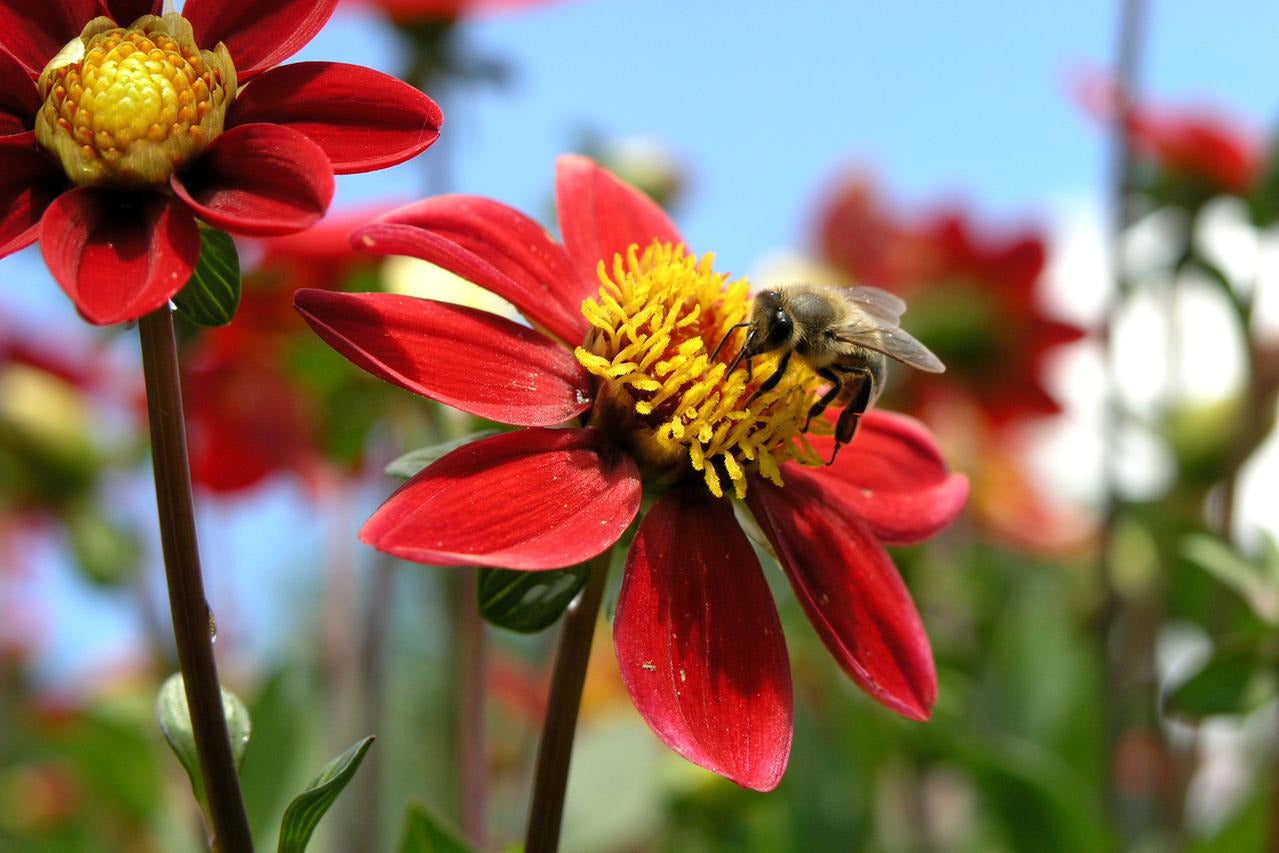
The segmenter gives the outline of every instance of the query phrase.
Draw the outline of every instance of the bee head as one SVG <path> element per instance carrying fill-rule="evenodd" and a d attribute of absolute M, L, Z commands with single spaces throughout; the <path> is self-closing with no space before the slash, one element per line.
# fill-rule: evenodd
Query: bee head
<path fill-rule="evenodd" d="M 751 355 L 775 350 L 789 343 L 793 332 L 793 319 L 784 306 L 781 291 L 771 288 L 756 295 L 752 315 L 750 342 L 749 347 Z"/>

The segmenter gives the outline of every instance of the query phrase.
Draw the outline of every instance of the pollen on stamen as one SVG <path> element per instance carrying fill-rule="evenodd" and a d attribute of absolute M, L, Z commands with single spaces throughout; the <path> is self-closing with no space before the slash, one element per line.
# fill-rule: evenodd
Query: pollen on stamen
<path fill-rule="evenodd" d="M 750 287 L 744 278 L 730 282 L 726 274 L 713 272 L 713 255 L 692 256 L 680 245 L 656 242 L 641 251 L 637 245 L 598 265 L 599 296 L 585 300 L 581 310 L 593 329 L 583 346 L 576 349 L 577 360 L 608 387 L 600 399 L 622 402 L 634 415 L 624 421 L 633 432 L 627 444 L 637 449 L 641 462 L 664 468 L 680 464 L 701 478 L 712 495 L 724 497 L 726 479 L 739 499 L 746 495 L 748 477 L 753 471 L 782 486 L 781 465 L 790 460 L 816 465 L 822 462 L 800 433 L 821 381 L 806 367 L 793 364 L 777 387 L 745 405 L 760 383 L 776 370 L 776 356 L 756 358 L 751 381 L 743 368 L 725 376 L 735 350 L 731 347 L 713 363 L 709 354 L 730 328 L 750 315 Z"/>

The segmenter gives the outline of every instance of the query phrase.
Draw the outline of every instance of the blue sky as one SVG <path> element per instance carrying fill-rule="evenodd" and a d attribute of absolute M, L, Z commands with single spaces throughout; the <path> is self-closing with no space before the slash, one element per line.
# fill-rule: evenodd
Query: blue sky
<path fill-rule="evenodd" d="M 694 250 L 718 252 L 720 269 L 746 272 L 777 248 L 802 245 L 811 202 L 840 166 L 863 166 L 878 174 L 888 194 L 910 205 L 959 195 L 995 222 L 1049 221 L 1063 202 L 1098 203 L 1105 172 L 1103 134 L 1073 106 L 1068 93 L 1073 75 L 1109 64 L 1118 15 L 1115 3 L 918 2 L 913 4 L 856 2 L 729 3 L 722 0 L 564 0 L 542 10 L 476 21 L 465 31 L 466 44 L 477 54 L 505 59 L 517 73 L 507 89 L 456 89 L 436 94 L 447 119 L 442 147 L 391 171 L 339 179 L 338 205 L 353 205 L 393 195 L 407 201 L 422 193 L 427 158 L 446 157 L 453 190 L 492 196 L 539 215 L 550 198 L 553 162 L 587 127 L 608 137 L 651 136 L 668 144 L 690 168 L 693 187 L 679 219 Z M 1272 120 L 1277 99 L 1273 34 L 1279 30 L 1279 5 L 1259 2 L 1152 4 L 1142 76 L 1144 88 L 1162 101 L 1213 103 L 1262 130 Z M 265 488 L 242 509 L 206 508 L 202 518 L 207 567 L 240 567 L 211 582 L 211 597 L 241 611 L 245 624 L 278 624 L 248 602 L 289 599 L 288 586 L 315 569 L 273 530 L 298 530 L 312 518 L 288 484 Z M 52 665 L 61 672 L 84 664 L 86 648 L 108 653 L 132 636 L 128 602 L 76 589 L 56 565 L 42 597 L 54 621 Z M 42 326 L 75 325 L 72 309 L 43 271 L 36 253 L 0 262 L 0 309 Z M 298 58 L 356 62 L 395 72 L 402 64 L 396 43 L 377 21 L 342 12 Z M 276 569 L 283 573 L 270 591 L 257 586 Z M 312 528 L 302 541 L 314 551 L 322 536 Z M 353 508 L 352 529 L 364 510 Z"/>

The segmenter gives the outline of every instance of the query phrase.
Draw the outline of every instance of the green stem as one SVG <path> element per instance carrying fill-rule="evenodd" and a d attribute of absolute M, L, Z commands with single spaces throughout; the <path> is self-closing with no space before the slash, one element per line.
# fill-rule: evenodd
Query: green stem
<path fill-rule="evenodd" d="M 180 671 L 183 677 L 206 795 L 213 849 L 228 853 L 252 851 L 252 842 L 225 720 L 212 642 L 212 615 L 205 597 L 197 544 L 176 343 L 171 312 L 164 307 L 140 319 L 139 328 L 151 437 L 158 515 L 171 612 Z"/>
<path fill-rule="evenodd" d="M 484 732 L 486 675 L 484 622 L 477 608 L 478 571 L 464 571 L 459 573 L 454 605 L 456 612 L 456 651 L 459 657 L 459 693 L 458 722 L 460 826 L 466 838 L 479 849 L 486 847 L 487 801 L 487 761 Z"/>
<path fill-rule="evenodd" d="M 550 853 L 558 847 L 569 768 L 581 697 L 596 623 L 601 605 L 611 557 L 611 549 L 590 561 L 587 584 L 565 613 L 551 681 L 547 712 L 538 749 L 525 847 L 526 853 Z"/>

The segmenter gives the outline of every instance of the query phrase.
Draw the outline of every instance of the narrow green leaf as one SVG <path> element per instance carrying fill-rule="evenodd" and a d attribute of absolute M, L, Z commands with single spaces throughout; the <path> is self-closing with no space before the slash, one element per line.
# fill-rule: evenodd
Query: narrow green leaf
<path fill-rule="evenodd" d="M 408 452 L 388 464 L 384 470 L 387 475 L 405 478 L 411 478 L 430 465 L 450 452 L 475 441 L 497 434 L 499 429 L 486 429 L 474 432 L 461 437 L 433 445 L 416 449 Z"/>
<path fill-rule="evenodd" d="M 1263 677 L 1262 666 L 1255 646 L 1250 643 L 1236 647 L 1218 650 L 1198 672 L 1165 694 L 1163 704 L 1167 713 L 1196 720 L 1212 715 L 1243 714 L 1256 709 L 1274 696 L 1274 685 Z"/>
<path fill-rule="evenodd" d="M 237 250 L 231 237 L 223 231 L 201 226 L 201 248 L 198 262 L 188 282 L 173 300 L 180 314 L 193 324 L 213 328 L 231 323 L 239 304 L 241 291 L 241 274 Z"/>
<path fill-rule="evenodd" d="M 1241 596 L 1257 616 L 1269 625 L 1279 625 L 1279 577 L 1271 567 L 1264 562 L 1259 565 L 1246 560 L 1231 547 L 1215 537 L 1205 534 L 1195 534 L 1185 537 L 1182 550 L 1188 560 L 1200 567 Z"/>
<path fill-rule="evenodd" d="M 398 853 L 476 853 L 476 849 L 463 840 L 458 832 L 434 814 L 423 804 L 416 802 L 410 802 L 408 808 L 401 840 L 397 849 Z"/>
<path fill-rule="evenodd" d="M 496 626 L 523 633 L 532 633 L 545 629 L 555 622 L 586 583 L 589 569 L 584 565 L 559 570 L 532 572 L 501 569 L 480 569 L 478 584 L 478 605 L 483 618 Z"/>
<path fill-rule="evenodd" d="M 353 777 L 375 738 L 368 736 L 328 763 L 306 789 L 293 800 L 286 810 L 282 820 L 278 849 L 279 853 L 304 853 L 317 824 Z"/>
<path fill-rule="evenodd" d="M 157 696 L 156 711 L 161 731 L 189 776 L 193 792 L 197 800 L 204 803 L 204 788 L 183 679 L 181 673 L 174 673 L 163 683 Z M 251 730 L 250 715 L 241 700 L 228 690 L 222 689 L 223 707 L 236 765 L 240 764 L 249 741 Z"/>

